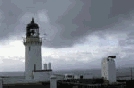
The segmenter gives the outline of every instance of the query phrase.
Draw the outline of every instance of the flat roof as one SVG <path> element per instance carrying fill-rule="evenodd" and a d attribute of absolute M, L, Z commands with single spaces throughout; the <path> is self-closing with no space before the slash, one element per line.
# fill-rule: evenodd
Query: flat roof
<path fill-rule="evenodd" d="M 32 72 L 48 72 L 53 71 L 51 69 L 49 70 L 35 70 Z"/>

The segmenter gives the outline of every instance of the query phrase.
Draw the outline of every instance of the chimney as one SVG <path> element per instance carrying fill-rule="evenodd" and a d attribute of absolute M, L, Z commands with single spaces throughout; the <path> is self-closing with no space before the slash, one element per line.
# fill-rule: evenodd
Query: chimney
<path fill-rule="evenodd" d="M 44 70 L 47 70 L 47 64 L 44 64 Z"/>
<path fill-rule="evenodd" d="M 48 64 L 48 69 L 46 70 L 51 70 L 51 63 Z"/>

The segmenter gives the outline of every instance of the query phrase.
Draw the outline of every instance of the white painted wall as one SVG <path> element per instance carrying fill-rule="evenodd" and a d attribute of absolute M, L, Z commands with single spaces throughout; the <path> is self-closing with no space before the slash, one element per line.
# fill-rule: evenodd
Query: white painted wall
<path fill-rule="evenodd" d="M 102 63 L 102 71 L 101 69 L 102 78 L 103 76 L 105 80 L 109 80 L 109 84 L 110 83 L 116 82 L 116 68 L 114 59 L 110 58 L 105 58 L 103 59 L 101 65 Z"/>
<path fill-rule="evenodd" d="M 38 80 L 28 80 L 20 78 L 4 78 L 3 80 L 3 84 L 10 84 L 23 83 L 36 83 L 40 81 Z M 46 80 L 44 81 L 48 81 L 50 80 Z"/>
<path fill-rule="evenodd" d="M 60 74 L 51 74 L 56 77 L 57 80 L 64 80 L 65 76 Z"/>
<path fill-rule="evenodd" d="M 108 62 L 109 67 L 108 65 L 108 80 L 110 80 L 110 83 L 115 82 L 116 82 L 116 72 L 115 61 L 113 59 L 109 59 L 111 60 Z"/>
<path fill-rule="evenodd" d="M 41 70 L 42 68 L 42 60 L 41 49 L 41 45 L 42 41 L 41 43 L 40 38 L 27 38 L 25 44 L 25 73 L 26 79 L 32 79 L 33 77 L 33 73 L 32 72 L 34 69 L 34 63 L 36 66 L 36 70 Z"/>
<path fill-rule="evenodd" d="M 55 76 L 51 76 L 50 81 L 50 88 L 57 88 L 57 77 Z"/>
<path fill-rule="evenodd" d="M 25 79 L 26 78 L 3 78 L 3 84 L 12 84 L 19 83 L 23 83 Z"/>
<path fill-rule="evenodd" d="M 50 80 L 50 76 L 52 75 L 52 72 L 34 72 L 34 80 L 44 81 L 49 80 Z"/>
<path fill-rule="evenodd" d="M 9 78 L 2 78 L 3 81 L 3 84 L 16 84 L 16 83 L 36 83 L 41 81 L 44 81 L 45 82 L 45 81 L 50 81 L 50 76 L 48 78 L 45 78 L 46 77 L 46 75 L 43 77 L 37 80 L 37 78 L 36 79 L 32 79 L 31 80 L 29 79 L 29 80 L 26 80 L 25 77 L 9 77 Z M 37 76 L 37 73 L 36 76 Z M 39 75 L 38 76 L 39 76 Z M 39 77 L 38 78 L 39 78 Z M 44 79 L 43 78 L 44 78 Z M 49 78 L 49 79 L 48 78 Z"/>
<path fill-rule="evenodd" d="M 104 58 L 102 61 L 102 68 L 101 72 L 102 74 L 102 78 L 103 76 L 105 80 L 108 80 L 108 65 L 107 58 Z"/>

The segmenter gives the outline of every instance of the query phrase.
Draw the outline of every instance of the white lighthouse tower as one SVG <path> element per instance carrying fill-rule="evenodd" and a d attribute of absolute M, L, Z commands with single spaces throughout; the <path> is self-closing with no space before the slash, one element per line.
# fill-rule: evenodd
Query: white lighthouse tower
<path fill-rule="evenodd" d="M 27 80 L 29 80 L 33 78 L 33 71 L 36 70 L 41 70 L 42 68 L 42 58 L 41 51 L 42 41 L 39 35 L 39 28 L 38 23 L 37 25 L 34 21 L 34 19 L 33 17 L 31 23 L 27 24 L 26 31 L 26 37 L 23 42 L 25 46 L 25 76 Z"/>

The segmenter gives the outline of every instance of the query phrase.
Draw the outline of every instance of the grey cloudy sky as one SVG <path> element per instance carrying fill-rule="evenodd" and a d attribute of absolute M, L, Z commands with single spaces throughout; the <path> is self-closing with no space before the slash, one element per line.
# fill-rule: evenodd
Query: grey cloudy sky
<path fill-rule="evenodd" d="M 36 1 L 34 0 L 24 1 L 10 0 L 12 1 L 4 0 L 2 1 L 1 2 L 1 30 L 1 39 L 6 38 L 8 37 L 6 36 L 13 36 L 21 34 L 21 31 L 23 35 L 24 33 L 26 24 L 30 22 L 32 16 L 34 16 L 37 22 L 40 26 L 41 33 L 43 32 L 48 34 L 47 38 L 48 37 L 51 41 L 49 42 L 45 42 L 43 46 L 50 47 L 58 48 L 63 47 L 70 47 L 93 32 L 99 31 L 102 30 L 109 30 L 109 28 L 113 28 L 115 26 L 121 26 L 120 23 L 127 20 L 131 20 L 131 16 L 130 16 L 133 12 L 133 8 L 134 8 L 132 0 L 127 1 L 123 0 L 122 1 L 118 0 L 119 1 L 107 0 L 98 1 L 96 0 L 65 0 L 67 1 L 60 0 L 56 1 L 50 0 L 40 0 Z M 112 31 L 117 31 L 117 29 L 112 29 Z M 45 15 L 47 16 L 43 18 L 44 14 Z M 39 15 L 38 17 L 36 16 Z M 37 18 L 40 17 L 39 19 Z M 42 16 L 42 21 L 41 19 Z"/>
<path fill-rule="evenodd" d="M 134 0 L 0 0 L 0 32 L 1 52 L 1 56 L 3 63 L 6 63 L 9 59 L 18 65 L 17 63 L 21 63 L 19 69 L 24 70 L 24 51 L 23 46 L 22 39 L 25 35 L 25 29 L 26 25 L 30 22 L 32 17 L 35 17 L 35 22 L 39 23 L 41 36 L 45 33 L 47 34 L 46 38 L 43 42 L 43 62 L 52 62 L 54 69 L 74 68 L 90 68 L 88 67 L 95 68 L 100 67 L 100 62 L 102 58 L 108 55 L 118 55 L 117 62 L 121 64 L 118 64 L 118 66 L 126 66 L 125 64 L 127 61 L 128 66 L 133 66 L 132 62 L 133 60 L 134 34 L 133 27 L 134 29 L 134 16 L 133 18 L 134 12 Z M 5 64 L 0 64 L 2 66 L 6 68 L 8 65 L 10 69 L 10 63 Z M 13 54 L 7 54 L 11 52 L 16 49 Z M 19 50 L 20 54 L 14 54 L 18 52 Z M 20 59 L 14 59 L 15 56 Z M 63 63 L 57 63 L 63 60 Z M 10 57 L 5 57 L 6 53 L 8 56 Z M 7 59 L 7 61 L 4 60 Z"/>

